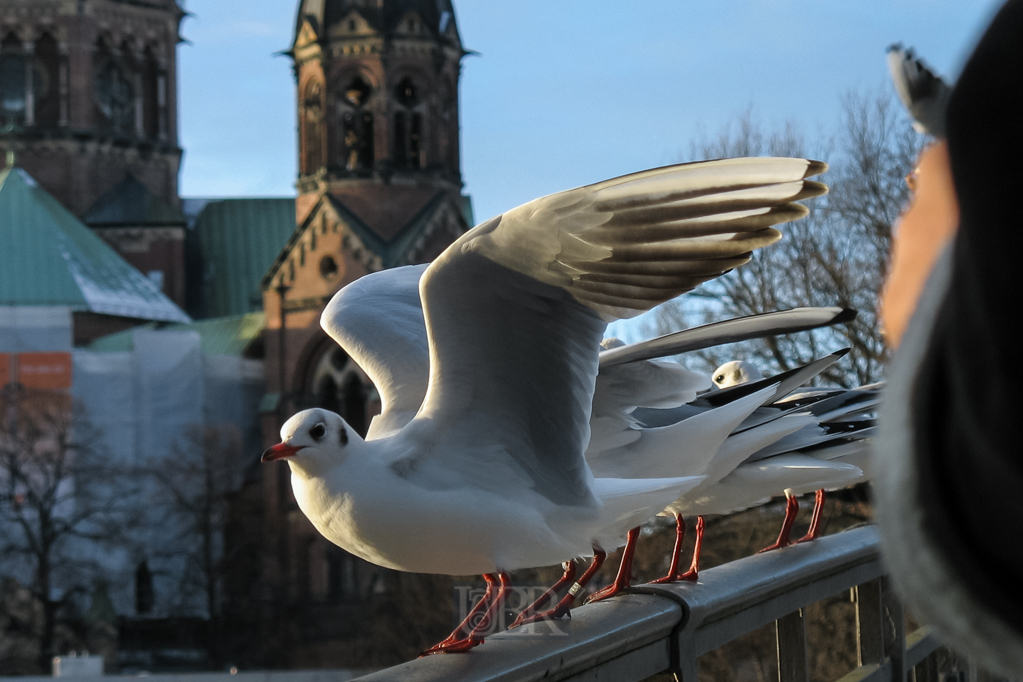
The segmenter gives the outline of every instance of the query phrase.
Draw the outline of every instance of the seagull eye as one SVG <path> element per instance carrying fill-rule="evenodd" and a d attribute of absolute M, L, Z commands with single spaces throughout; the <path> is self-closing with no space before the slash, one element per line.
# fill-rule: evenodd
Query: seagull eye
<path fill-rule="evenodd" d="M 318 423 L 311 428 L 309 432 L 312 437 L 317 440 L 321 439 L 325 434 L 325 427 L 323 423 Z"/>
<path fill-rule="evenodd" d="M 715 383 L 716 382 L 719 382 L 724 380 L 725 376 L 722 374 L 718 375 L 714 378 Z"/>

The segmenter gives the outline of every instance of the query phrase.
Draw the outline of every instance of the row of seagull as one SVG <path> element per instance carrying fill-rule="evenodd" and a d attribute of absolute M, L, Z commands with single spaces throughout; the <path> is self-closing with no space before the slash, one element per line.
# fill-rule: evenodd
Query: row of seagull
<path fill-rule="evenodd" d="M 283 424 L 281 443 L 265 451 L 263 461 L 287 460 L 297 502 L 316 529 L 330 541 L 372 563 L 397 570 L 457 575 L 484 574 L 486 595 L 450 637 L 423 653 L 464 652 L 478 645 L 507 597 L 511 570 L 568 563 L 565 576 L 549 595 L 555 607 L 530 606 L 520 622 L 563 614 L 611 550 L 638 536 L 637 527 L 658 514 L 722 514 L 780 493 L 844 486 L 866 476 L 861 459 L 873 424 L 865 418 L 873 393 L 793 392 L 839 358 L 840 353 L 777 377 L 704 392 L 710 382 L 660 358 L 712 344 L 833 323 L 849 313 L 805 310 L 734 321 L 628 346 L 601 342 L 608 321 L 632 317 L 747 262 L 754 251 L 782 237 L 773 226 L 804 216 L 808 209 L 795 202 L 826 193 L 824 184 L 807 179 L 826 170 L 825 164 L 804 159 L 746 158 L 683 164 L 641 172 L 535 200 L 474 227 L 428 265 L 391 269 L 366 276 L 339 290 L 323 313 L 321 325 L 366 372 L 380 393 L 382 408 L 363 440 L 340 416 L 318 408 L 301 412 Z M 577 580 L 574 558 L 594 557 Z"/>
<path fill-rule="evenodd" d="M 697 579 L 705 516 L 731 513 L 761 504 L 780 494 L 787 496 L 786 515 L 778 541 L 763 551 L 787 546 L 800 495 L 817 490 L 812 526 L 803 541 L 814 539 L 820 534 L 825 489 L 845 488 L 866 479 L 869 441 L 875 428 L 871 415 L 878 405 L 876 385 L 854 390 L 801 388 L 847 354 L 845 350 L 766 380 L 750 362 L 726 362 L 709 377 L 688 371 L 678 363 L 654 359 L 652 347 L 665 355 L 770 335 L 795 332 L 850 321 L 856 313 L 838 308 L 811 308 L 778 312 L 708 325 L 628 346 L 615 339 L 604 340 L 590 421 L 592 436 L 584 457 L 597 478 L 659 478 L 681 473 L 701 480 L 660 513 L 675 516 L 677 535 L 668 573 L 658 583 Z M 630 529 L 615 582 L 588 598 L 590 602 L 608 598 L 631 586 L 632 561 L 640 529 Z M 553 599 L 551 592 L 520 614 L 513 626 L 564 615 L 574 601 L 570 593 L 548 611 L 539 611 L 540 605 Z M 697 537 L 690 568 L 683 573 L 679 570 L 680 552 L 685 530 L 684 516 L 697 516 Z M 569 564 L 554 592 L 574 582 L 577 567 Z M 602 560 L 599 554 L 578 583 L 584 584 Z"/>

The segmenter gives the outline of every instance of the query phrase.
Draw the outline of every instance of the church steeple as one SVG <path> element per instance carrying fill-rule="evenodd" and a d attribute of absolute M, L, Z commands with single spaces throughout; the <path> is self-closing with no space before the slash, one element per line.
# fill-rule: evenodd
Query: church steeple
<path fill-rule="evenodd" d="M 461 185 L 458 139 L 458 81 L 463 50 L 450 0 L 303 0 L 299 7 L 292 53 L 298 85 L 299 133 L 299 186 L 302 193 L 372 182 L 423 185 L 457 190 Z"/>
<path fill-rule="evenodd" d="M 97 200 L 131 172 L 167 205 L 178 206 L 178 172 L 181 155 L 177 133 L 176 47 L 180 41 L 179 27 L 185 12 L 176 0 L 90 0 L 86 2 L 41 2 L 37 0 L 0 0 L 0 150 L 17 149 L 19 164 L 76 216 L 84 215 Z"/>

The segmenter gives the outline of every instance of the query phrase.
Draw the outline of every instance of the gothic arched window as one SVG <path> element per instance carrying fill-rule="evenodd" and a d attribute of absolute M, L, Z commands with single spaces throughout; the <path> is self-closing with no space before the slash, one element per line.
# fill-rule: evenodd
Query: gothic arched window
<path fill-rule="evenodd" d="M 142 75 L 143 129 L 145 137 L 149 139 L 157 139 L 160 135 L 160 114 L 161 100 L 160 89 L 161 69 L 157 58 L 152 48 L 146 50 L 142 67 Z"/>
<path fill-rule="evenodd" d="M 6 37 L 0 46 L 0 126 L 8 124 L 24 124 L 27 106 L 27 69 L 25 56 L 22 52 L 21 43 L 13 33 Z"/>
<path fill-rule="evenodd" d="M 367 105 L 373 89 L 360 77 L 356 76 L 343 88 L 341 106 L 341 136 L 342 162 L 346 170 L 352 171 L 372 169 L 374 161 L 374 135 L 373 116 Z"/>
<path fill-rule="evenodd" d="M 396 166 L 402 168 L 420 168 L 424 167 L 423 124 L 422 104 L 418 87 L 410 78 L 403 78 L 395 88 L 394 134 L 393 159 Z"/>
<path fill-rule="evenodd" d="M 59 77 L 60 69 L 60 53 L 57 41 L 51 34 L 46 33 L 35 42 L 33 89 L 35 112 L 34 118 L 36 125 L 47 127 L 55 127 L 59 125 L 60 115 Z"/>
<path fill-rule="evenodd" d="M 312 375 L 312 400 L 316 406 L 340 414 L 351 427 L 361 436 L 365 436 L 369 423 L 368 399 L 373 393 L 373 386 L 365 377 L 354 362 L 350 362 L 349 356 L 340 348 L 336 346 L 324 354 L 317 362 Z"/>
<path fill-rule="evenodd" d="M 319 81 L 313 80 L 306 86 L 302 102 L 301 122 L 302 128 L 302 148 L 303 174 L 313 174 L 325 165 L 323 142 L 322 109 L 322 87 Z"/>
<path fill-rule="evenodd" d="M 131 75 L 116 58 L 101 44 L 99 65 L 95 79 L 95 99 L 100 111 L 106 122 L 108 127 L 118 132 L 131 132 L 135 131 L 136 111 L 135 90 Z"/>

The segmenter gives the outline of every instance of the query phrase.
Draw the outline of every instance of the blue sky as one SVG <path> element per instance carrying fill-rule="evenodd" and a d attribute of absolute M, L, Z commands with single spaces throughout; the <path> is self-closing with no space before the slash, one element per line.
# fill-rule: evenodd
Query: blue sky
<path fill-rule="evenodd" d="M 701 135 L 711 134 L 749 107 L 767 127 L 793 121 L 809 135 L 835 129 L 842 93 L 886 85 L 885 47 L 896 40 L 915 47 L 939 72 L 954 76 L 1000 2 L 989 0 L 653 0 L 515 0 L 453 0 L 464 45 L 480 54 L 464 58 L 461 91 L 463 176 L 480 220 L 543 194 L 679 160 Z M 182 196 L 293 196 L 296 170 L 294 83 L 289 59 L 274 54 L 290 47 L 297 0 L 189 0 L 181 34 L 190 42 L 179 47 L 180 133 L 185 155 L 180 185 Z"/>

